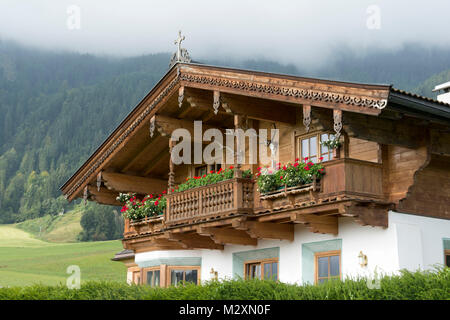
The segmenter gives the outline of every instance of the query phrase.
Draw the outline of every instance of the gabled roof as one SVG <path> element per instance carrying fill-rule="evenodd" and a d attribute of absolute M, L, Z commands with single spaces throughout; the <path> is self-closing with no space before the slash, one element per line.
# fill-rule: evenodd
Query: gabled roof
<path fill-rule="evenodd" d="M 450 124 L 450 109 L 448 104 L 403 91 L 384 84 L 368 84 L 326 80 L 254 71 L 195 64 L 176 63 L 167 73 L 129 114 L 67 182 L 60 188 L 70 201 L 81 193 L 84 186 L 95 178 L 105 162 L 109 161 L 116 151 L 122 147 L 138 128 L 142 127 L 181 87 L 186 87 L 217 91 L 254 98 L 259 98 L 296 105 L 308 104 L 314 106 L 328 108 L 377 116 L 385 109 L 390 109 L 433 121 Z"/>

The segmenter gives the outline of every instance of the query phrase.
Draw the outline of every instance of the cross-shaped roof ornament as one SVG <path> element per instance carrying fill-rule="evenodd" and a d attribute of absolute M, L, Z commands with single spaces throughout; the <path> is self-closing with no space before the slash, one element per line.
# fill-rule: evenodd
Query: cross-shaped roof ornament
<path fill-rule="evenodd" d="M 181 29 L 178 34 L 178 38 L 174 41 L 174 44 L 177 45 L 177 50 L 173 55 L 170 62 L 169 67 L 170 68 L 174 65 L 179 62 L 184 63 L 190 63 L 191 61 L 189 54 L 186 49 L 181 47 L 181 42 L 185 40 L 185 36 L 182 36 L 182 34 Z"/>

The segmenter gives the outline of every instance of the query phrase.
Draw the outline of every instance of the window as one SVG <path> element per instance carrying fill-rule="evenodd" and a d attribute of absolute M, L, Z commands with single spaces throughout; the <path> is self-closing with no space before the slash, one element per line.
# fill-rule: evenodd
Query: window
<path fill-rule="evenodd" d="M 444 251 L 445 259 L 445 265 L 448 267 L 450 267 L 450 250 L 446 250 Z"/>
<path fill-rule="evenodd" d="M 203 166 L 199 166 L 195 168 L 195 176 L 202 176 L 206 174 L 207 174 L 207 165 L 201 165 Z"/>
<path fill-rule="evenodd" d="M 170 284 L 174 286 L 176 286 L 184 282 L 190 282 L 195 284 L 199 284 L 199 279 L 200 267 L 169 267 L 170 280 Z"/>
<path fill-rule="evenodd" d="M 132 280 L 134 284 L 140 284 L 140 271 L 133 271 L 132 276 Z"/>
<path fill-rule="evenodd" d="M 335 251 L 319 252 L 315 254 L 315 283 L 322 283 L 327 281 L 331 279 L 340 279 L 341 270 L 340 265 L 340 250 Z"/>
<path fill-rule="evenodd" d="M 213 171 L 217 172 L 221 167 L 221 164 L 213 164 L 211 165 L 203 165 L 195 167 L 194 177 L 195 176 L 202 176 L 205 174 L 210 173 L 208 172 Z"/>
<path fill-rule="evenodd" d="M 249 261 L 244 264 L 245 269 L 245 279 L 269 279 L 278 280 L 278 259 L 268 259 L 267 260 L 253 261 Z"/>
<path fill-rule="evenodd" d="M 160 280 L 161 270 L 160 272 L 160 267 L 156 267 L 158 268 L 154 268 L 150 269 L 151 268 L 144 269 L 144 283 L 151 286 L 152 287 L 160 287 L 161 285 Z"/>
<path fill-rule="evenodd" d="M 334 135 L 326 133 L 321 133 L 310 136 L 306 137 L 302 136 L 297 137 L 297 143 L 298 157 L 302 159 L 307 158 L 312 162 L 317 163 L 319 158 L 323 156 L 323 161 L 328 161 L 333 159 L 333 152 L 327 146 L 320 144 L 330 139 L 334 139 Z"/>

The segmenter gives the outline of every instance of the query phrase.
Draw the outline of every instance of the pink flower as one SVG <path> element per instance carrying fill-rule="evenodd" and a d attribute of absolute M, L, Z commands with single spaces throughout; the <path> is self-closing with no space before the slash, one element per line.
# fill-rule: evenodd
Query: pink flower
<path fill-rule="evenodd" d="M 158 206 L 159 202 L 157 201 L 155 201 L 154 205 L 157 206 Z"/>

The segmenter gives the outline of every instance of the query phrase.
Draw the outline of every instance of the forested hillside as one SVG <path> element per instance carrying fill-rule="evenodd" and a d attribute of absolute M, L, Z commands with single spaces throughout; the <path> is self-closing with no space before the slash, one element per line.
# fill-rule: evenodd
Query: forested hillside
<path fill-rule="evenodd" d="M 167 71 L 170 54 L 163 53 L 122 59 L 70 53 L 55 53 L 26 48 L 7 42 L 0 42 L 0 223 L 11 223 L 41 216 L 47 213 L 56 214 L 63 209 L 68 209 L 68 203 L 60 196 L 59 187 L 87 158 L 115 127 Z M 445 70 L 450 70 L 450 50 L 438 49 L 427 49 L 411 45 L 396 52 L 377 52 L 362 56 L 343 50 L 337 51 L 335 57 L 324 67 L 303 69 L 315 71 L 305 72 L 293 65 L 283 65 L 273 61 L 253 60 L 239 62 L 221 61 L 201 61 L 211 64 L 274 72 L 361 82 L 392 83 L 400 88 L 409 90 L 416 88 L 422 95 L 431 95 L 428 89 L 440 82 L 449 81 L 449 72 L 433 76 Z"/>

